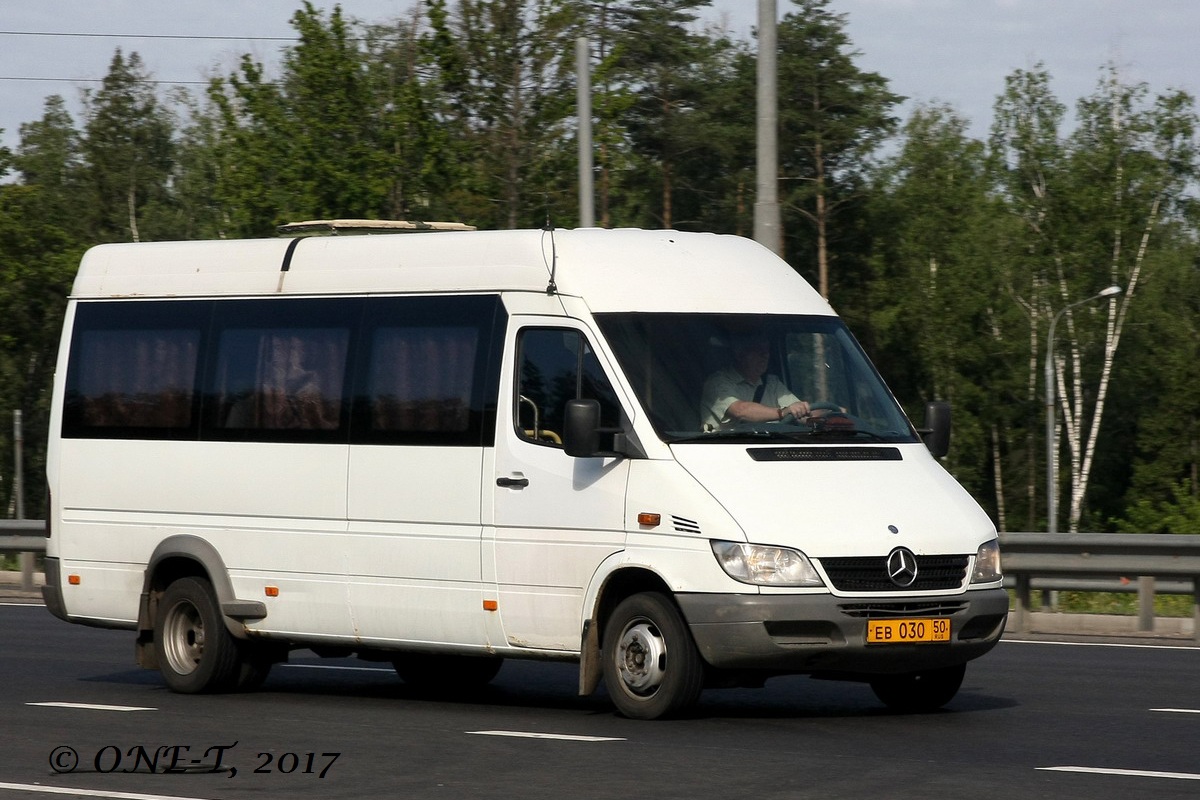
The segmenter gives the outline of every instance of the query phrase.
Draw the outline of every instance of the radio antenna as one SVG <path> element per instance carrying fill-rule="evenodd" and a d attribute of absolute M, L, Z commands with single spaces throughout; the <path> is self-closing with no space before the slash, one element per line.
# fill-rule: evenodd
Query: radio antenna
<path fill-rule="evenodd" d="M 554 235 L 554 227 L 551 221 L 548 206 L 547 208 L 546 222 L 543 230 L 550 235 L 551 249 L 550 278 L 546 290 L 547 295 L 553 295 L 557 293 L 556 276 L 557 259 Z"/>

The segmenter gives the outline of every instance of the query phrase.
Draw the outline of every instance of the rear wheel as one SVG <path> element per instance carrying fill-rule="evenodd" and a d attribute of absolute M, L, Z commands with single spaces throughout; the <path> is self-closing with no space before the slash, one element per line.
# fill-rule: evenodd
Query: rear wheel
<path fill-rule="evenodd" d="M 603 673 L 608 692 L 619 712 L 630 718 L 653 719 L 681 712 L 694 704 L 703 688 L 705 674 L 703 662 L 681 615 L 671 600 L 661 593 L 635 594 L 621 602 L 606 623 L 603 640 Z"/>
<path fill-rule="evenodd" d="M 395 658 L 392 663 L 398 675 L 404 682 L 429 691 L 441 692 L 477 689 L 488 684 L 498 674 L 504 659 L 495 657 L 481 657 L 447 654 L 409 653 Z"/>
<path fill-rule="evenodd" d="M 917 713 L 934 711 L 945 705 L 956 695 L 964 678 L 966 665 L 876 677 L 869 684 L 878 698 L 893 710 L 906 713 Z"/>
<path fill-rule="evenodd" d="M 155 628 L 155 642 L 160 670 L 170 690 L 183 693 L 220 692 L 234 689 L 242 680 L 253 682 L 258 673 L 252 670 L 243 676 L 238 644 L 226 628 L 210 584 L 199 578 L 187 577 L 171 582 L 158 604 L 158 612 Z"/>

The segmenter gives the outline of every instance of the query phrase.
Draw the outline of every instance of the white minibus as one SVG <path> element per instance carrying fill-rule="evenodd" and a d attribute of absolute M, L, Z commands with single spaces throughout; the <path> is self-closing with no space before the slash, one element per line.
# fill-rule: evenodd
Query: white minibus
<path fill-rule="evenodd" d="M 55 381 L 48 458 L 47 606 L 63 621 L 135 631 L 137 660 L 182 693 L 254 688 L 294 650 L 388 662 L 412 685 L 450 691 L 489 682 L 506 658 L 578 662 L 581 695 L 604 686 L 620 714 L 645 720 L 682 712 L 709 686 L 757 686 L 772 675 L 795 674 L 866 682 L 889 708 L 918 712 L 941 707 L 957 693 L 967 663 L 996 645 L 1008 616 L 995 527 L 970 495 L 937 463 L 949 440 L 949 407 L 931 403 L 929 430 L 915 430 L 841 319 L 791 267 L 759 244 L 736 236 L 671 231 L 584 229 L 281 237 L 277 239 L 100 245 L 85 254 L 69 299 Z"/>

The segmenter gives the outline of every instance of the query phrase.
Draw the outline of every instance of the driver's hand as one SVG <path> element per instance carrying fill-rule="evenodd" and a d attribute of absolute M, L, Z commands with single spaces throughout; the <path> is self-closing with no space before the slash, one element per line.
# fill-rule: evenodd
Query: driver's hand
<path fill-rule="evenodd" d="M 809 417 L 812 413 L 809 404 L 805 401 L 800 400 L 784 408 L 785 414 L 789 414 L 798 420 Z"/>

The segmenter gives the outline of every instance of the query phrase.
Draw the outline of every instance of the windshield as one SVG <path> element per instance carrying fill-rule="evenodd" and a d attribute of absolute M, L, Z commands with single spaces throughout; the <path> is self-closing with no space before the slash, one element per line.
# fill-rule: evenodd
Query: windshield
<path fill-rule="evenodd" d="M 667 442 L 741 442 L 772 438 L 800 441 L 917 442 L 911 425 L 845 325 L 836 317 L 731 314 L 607 313 L 595 317 L 659 436 Z"/>

